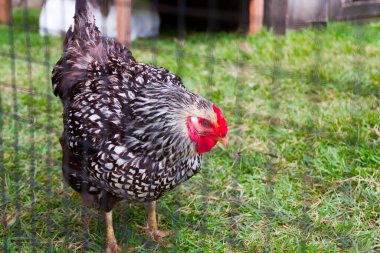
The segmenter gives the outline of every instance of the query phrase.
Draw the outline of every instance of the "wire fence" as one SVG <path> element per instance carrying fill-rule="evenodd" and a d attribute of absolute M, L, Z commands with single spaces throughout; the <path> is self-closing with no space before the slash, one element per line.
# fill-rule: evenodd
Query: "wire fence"
<path fill-rule="evenodd" d="M 160 13 L 173 14 L 167 20 L 176 22 L 170 28 L 163 21 L 161 29 L 165 31 L 155 38 L 137 40 L 131 44 L 131 50 L 138 61 L 166 67 L 180 76 L 189 90 L 196 92 L 220 105 L 226 115 L 230 128 L 231 149 L 226 150 L 218 149 L 205 156 L 202 172 L 158 201 L 159 224 L 174 231 L 172 247 L 162 246 L 146 238 L 135 224 L 143 225 L 147 217 L 141 204 L 122 202 L 115 207 L 114 226 L 119 243 L 129 247 L 142 245 L 141 252 L 343 252 L 375 252 L 379 250 L 380 180 L 379 168 L 380 80 L 377 58 L 380 52 L 379 23 L 360 24 L 338 23 L 326 28 L 316 27 L 278 37 L 264 28 L 258 35 L 250 36 L 236 28 L 247 26 L 246 1 L 241 1 L 237 11 L 219 10 L 218 1 L 209 0 L 207 9 L 203 11 L 188 6 L 189 1 L 179 0 L 177 6 L 165 5 L 159 7 Z M 4 252 L 98 252 L 104 250 L 105 236 L 103 213 L 82 204 L 79 197 L 63 180 L 61 165 L 62 154 L 59 139 L 62 132 L 62 106 L 51 89 L 51 72 L 62 51 L 62 37 L 40 36 L 38 22 L 39 9 L 27 8 L 27 1 L 22 1 L 23 5 L 13 10 L 13 21 L 0 27 L 0 224 L 0 249 Z M 203 19 L 208 24 L 200 31 L 190 23 L 188 17 Z M 221 32 L 221 22 L 228 22 L 236 21 L 235 32 Z"/>

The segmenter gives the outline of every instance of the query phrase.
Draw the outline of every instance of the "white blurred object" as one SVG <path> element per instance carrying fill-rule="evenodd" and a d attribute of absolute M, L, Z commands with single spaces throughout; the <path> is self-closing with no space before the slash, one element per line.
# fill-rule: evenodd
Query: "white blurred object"
<path fill-rule="evenodd" d="M 75 11 L 75 0 L 47 0 L 42 7 L 39 19 L 39 33 L 43 36 L 48 35 L 59 36 L 66 32 L 73 23 L 74 22 L 73 18 Z M 157 36 L 159 33 L 160 19 L 157 10 L 153 10 L 150 1 L 142 0 L 132 0 L 131 33 L 131 40 L 135 40 L 139 37 L 150 37 Z M 92 4 L 88 5 L 96 20 L 95 23 L 99 28 L 103 35 L 115 38 L 117 35 L 117 19 L 116 8 L 114 5 L 110 6 L 108 15 L 104 17 L 100 10 L 100 7 Z"/>

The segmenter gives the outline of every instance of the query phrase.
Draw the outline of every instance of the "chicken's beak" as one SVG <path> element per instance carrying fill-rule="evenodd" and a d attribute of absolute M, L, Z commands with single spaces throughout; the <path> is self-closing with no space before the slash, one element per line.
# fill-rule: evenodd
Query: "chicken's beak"
<path fill-rule="evenodd" d="M 227 138 L 225 136 L 224 138 L 218 137 L 214 137 L 214 139 L 224 145 L 225 148 L 228 148 L 229 144 L 229 142 Z"/>

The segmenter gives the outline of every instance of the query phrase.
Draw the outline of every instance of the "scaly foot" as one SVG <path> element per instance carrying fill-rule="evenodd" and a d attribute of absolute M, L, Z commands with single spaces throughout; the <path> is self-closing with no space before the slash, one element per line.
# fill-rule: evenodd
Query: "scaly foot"
<path fill-rule="evenodd" d="M 155 241 L 162 245 L 170 246 L 173 245 L 172 243 L 167 241 L 163 239 L 165 237 L 173 234 L 172 232 L 168 231 L 162 231 L 155 229 L 153 229 L 147 226 L 145 227 L 137 225 L 139 227 L 145 232 L 145 234 L 149 236 L 149 238 L 150 238 Z"/>
<path fill-rule="evenodd" d="M 112 222 L 112 211 L 110 211 L 105 213 L 106 227 L 107 242 L 107 246 L 105 252 L 106 253 L 118 253 L 129 252 L 138 250 L 138 248 L 132 247 L 123 247 L 118 245 L 115 237 Z"/>

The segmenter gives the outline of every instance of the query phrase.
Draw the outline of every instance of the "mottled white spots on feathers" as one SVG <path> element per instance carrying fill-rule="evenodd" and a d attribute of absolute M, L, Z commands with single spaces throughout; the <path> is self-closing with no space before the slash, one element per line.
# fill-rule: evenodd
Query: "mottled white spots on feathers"
<path fill-rule="evenodd" d="M 144 81 L 143 77 L 139 75 L 139 76 L 136 77 L 136 82 L 142 85 L 144 82 Z"/>
<path fill-rule="evenodd" d="M 117 188 L 122 189 L 123 188 L 123 184 L 118 183 L 114 183 L 114 186 Z"/>
<path fill-rule="evenodd" d="M 128 161 L 123 159 L 121 159 L 121 158 L 117 160 L 116 163 L 116 164 L 120 166 L 126 163 Z"/>
<path fill-rule="evenodd" d="M 148 192 L 143 192 L 145 193 L 138 194 L 138 197 L 143 198 L 147 196 Z"/>
<path fill-rule="evenodd" d="M 118 154 L 119 154 L 124 151 L 126 150 L 126 148 L 122 146 L 115 146 L 114 151 L 115 152 Z"/>
<path fill-rule="evenodd" d="M 128 96 L 130 99 L 134 99 L 135 97 L 135 93 L 131 92 L 133 91 L 128 91 Z"/>
<path fill-rule="evenodd" d="M 89 189 L 90 192 L 95 192 L 99 191 L 98 188 L 94 187 L 95 186 L 90 186 Z"/>
<path fill-rule="evenodd" d="M 112 163 L 107 163 L 104 165 L 106 167 L 104 168 L 111 169 L 114 167 Z"/>

